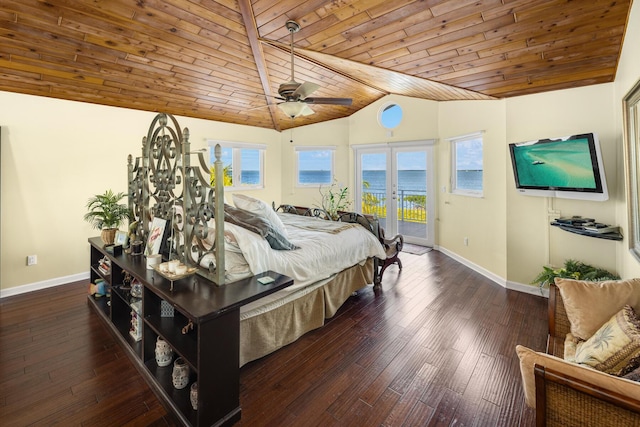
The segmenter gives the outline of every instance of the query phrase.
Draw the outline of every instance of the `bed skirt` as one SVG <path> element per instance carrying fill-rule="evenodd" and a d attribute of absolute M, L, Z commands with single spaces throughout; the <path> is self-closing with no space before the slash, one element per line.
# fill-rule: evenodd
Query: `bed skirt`
<path fill-rule="evenodd" d="M 373 259 L 369 259 L 363 264 L 353 266 L 325 280 L 297 289 L 280 294 L 276 293 L 273 298 L 268 299 L 261 304 L 253 304 L 241 312 L 240 331 L 240 366 L 269 354 L 284 346 L 293 342 L 309 331 L 323 326 L 326 318 L 332 317 L 347 299 L 355 292 L 373 282 Z"/>

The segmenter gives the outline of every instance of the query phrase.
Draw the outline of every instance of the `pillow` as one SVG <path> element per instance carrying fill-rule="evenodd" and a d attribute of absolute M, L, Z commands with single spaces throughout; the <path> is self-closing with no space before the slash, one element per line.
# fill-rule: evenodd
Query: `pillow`
<path fill-rule="evenodd" d="M 625 368 L 620 372 L 619 376 L 636 381 L 640 381 L 640 354 L 637 355 L 630 360 Z"/>
<path fill-rule="evenodd" d="M 225 205 L 224 209 L 225 213 L 225 220 L 240 227 L 244 228 L 257 234 L 264 238 L 269 244 L 272 249 L 281 250 L 291 250 L 299 248 L 288 241 L 286 237 L 273 228 L 269 222 L 262 217 L 242 209 L 235 208 L 229 205 Z"/>
<path fill-rule="evenodd" d="M 640 382 L 640 366 L 623 376 L 623 378 L 633 381 Z"/>
<path fill-rule="evenodd" d="M 246 195 L 234 193 L 232 196 L 234 204 L 237 208 L 245 210 L 264 218 L 271 223 L 272 227 L 285 237 L 289 238 L 286 228 L 277 214 L 272 208 L 262 201 Z"/>
<path fill-rule="evenodd" d="M 605 390 L 610 391 L 626 396 L 637 396 L 640 391 L 640 384 L 621 378 L 617 377 L 580 365 L 567 362 L 557 357 L 534 351 L 521 345 L 516 345 L 516 351 L 519 357 L 523 388 L 526 403 L 530 408 L 535 408 L 535 384 L 534 365 L 537 364 L 554 370 L 589 383 Z"/>
<path fill-rule="evenodd" d="M 215 241 L 215 225 L 212 218 L 209 222 L 210 225 L 206 228 L 202 228 L 202 234 L 201 236 L 204 249 L 208 251 L 211 250 Z M 239 245 L 235 236 L 230 230 L 225 229 L 223 234 L 224 238 L 225 246 L 225 251 L 228 252 L 242 253 L 239 247 Z"/>
<path fill-rule="evenodd" d="M 640 279 L 636 279 L 605 281 L 598 282 L 556 278 L 555 283 L 559 288 L 571 327 L 571 332 L 577 339 L 588 340 L 596 331 L 625 305 L 629 304 L 638 312 L 640 312 Z"/>
<path fill-rule="evenodd" d="M 627 305 L 607 321 L 589 340 L 578 343 L 576 347 L 575 362 L 589 366 L 600 371 L 615 375 L 619 375 L 633 357 L 640 354 L 640 320 L 631 306 Z"/>

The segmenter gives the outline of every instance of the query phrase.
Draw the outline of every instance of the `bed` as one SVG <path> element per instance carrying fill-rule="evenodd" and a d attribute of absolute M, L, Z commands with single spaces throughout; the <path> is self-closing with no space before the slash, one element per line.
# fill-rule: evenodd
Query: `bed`
<path fill-rule="evenodd" d="M 166 244 L 161 251 L 164 258 L 179 259 L 187 265 L 198 267 L 198 273 L 220 286 L 233 286 L 236 280 L 270 270 L 295 279 L 292 286 L 241 308 L 240 339 L 240 366 L 266 355 L 294 341 L 307 332 L 322 326 L 354 292 L 374 282 L 375 272 L 374 260 L 386 256 L 378 237 L 358 223 L 330 221 L 287 213 L 276 213 L 266 202 L 237 193 L 233 194 L 233 205 L 224 203 L 224 189 L 222 185 L 211 185 L 208 166 L 201 151 L 191 153 L 188 128 L 181 131 L 175 118 L 167 114 L 158 114 L 152 122 L 142 144 L 142 156 L 128 159 L 129 206 L 134 214 L 131 238 L 145 242 L 154 218 L 161 218 L 169 223 Z M 216 149 L 215 183 L 223 183 L 221 154 L 219 145 Z"/>

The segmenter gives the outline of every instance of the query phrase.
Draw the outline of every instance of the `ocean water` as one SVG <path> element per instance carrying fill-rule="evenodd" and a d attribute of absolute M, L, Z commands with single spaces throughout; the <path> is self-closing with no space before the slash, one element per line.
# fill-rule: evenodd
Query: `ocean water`
<path fill-rule="evenodd" d="M 402 170 L 398 172 L 398 191 L 402 191 L 409 194 L 426 194 L 426 171 L 418 170 Z M 363 180 L 369 183 L 368 188 L 363 188 L 363 192 L 380 193 L 386 192 L 386 171 L 371 170 L 369 171 L 363 171 Z M 468 189 L 482 190 L 482 171 L 470 170 L 472 171 L 458 171 L 457 179 L 459 184 Z"/>
<path fill-rule="evenodd" d="M 398 172 L 398 190 L 407 192 L 411 194 L 426 194 L 426 172 L 419 170 L 402 170 Z M 377 193 L 382 193 L 386 192 L 386 171 L 376 170 L 365 170 L 363 173 L 363 180 L 369 184 L 368 187 L 364 188 L 364 192 Z M 458 171 L 457 181 L 466 188 L 482 190 L 482 171 Z M 300 183 L 312 183 L 323 182 L 327 184 L 332 184 L 332 177 L 330 171 L 300 171 Z M 243 184 L 255 184 L 259 182 L 259 171 L 242 171 L 241 179 Z"/>

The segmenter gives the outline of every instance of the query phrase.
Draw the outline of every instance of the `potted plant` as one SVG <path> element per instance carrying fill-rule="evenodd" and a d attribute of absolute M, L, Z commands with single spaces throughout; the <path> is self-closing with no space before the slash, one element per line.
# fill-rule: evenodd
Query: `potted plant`
<path fill-rule="evenodd" d="M 606 270 L 592 266 L 576 260 L 568 259 L 562 268 L 556 268 L 548 266 L 543 266 L 543 271 L 539 273 L 531 283 L 539 286 L 541 290 L 549 285 L 556 277 L 565 278 L 569 278 L 579 280 L 597 281 L 612 280 L 618 280 L 620 277 Z"/>
<path fill-rule="evenodd" d="M 337 180 L 334 179 L 333 183 L 324 190 L 321 185 L 319 190 L 321 195 L 321 208 L 329 215 L 332 220 L 338 220 L 339 212 L 345 210 L 349 207 L 351 203 L 348 199 L 348 187 L 338 187 Z"/>
<path fill-rule="evenodd" d="M 88 211 L 83 218 L 95 228 L 101 230 L 101 237 L 104 243 L 108 245 L 113 244 L 116 232 L 123 221 L 131 217 L 129 209 L 127 205 L 118 203 L 126 196 L 123 192 L 115 194 L 112 190 L 107 190 L 104 194 L 96 195 L 89 199 L 86 206 Z"/>

